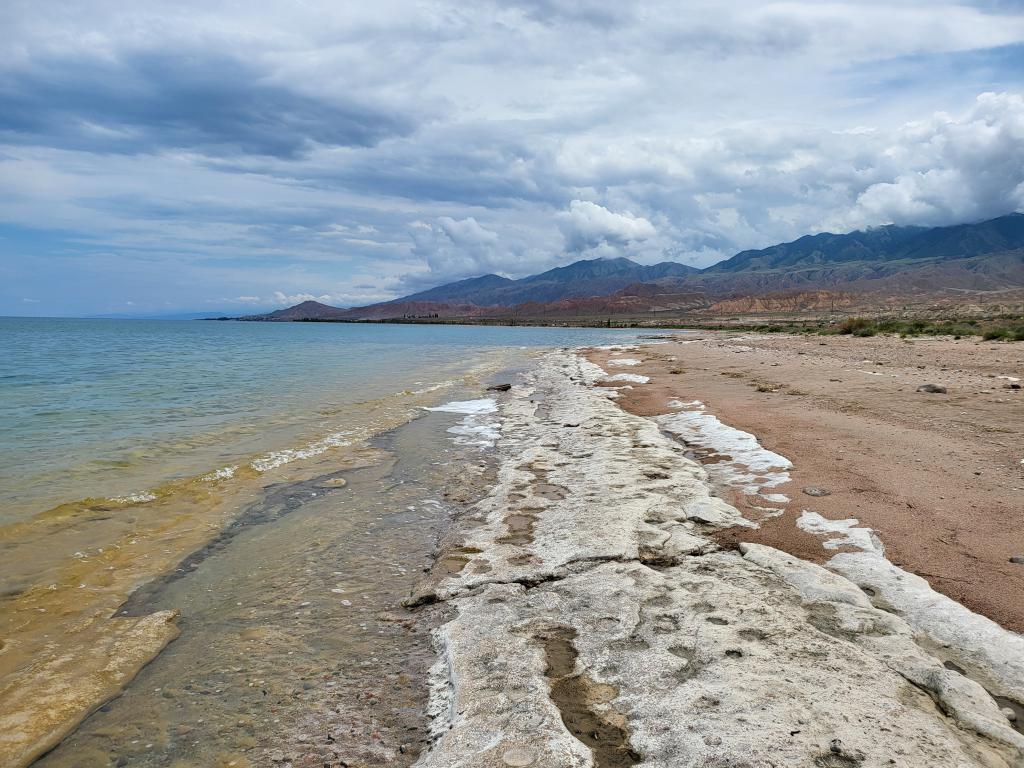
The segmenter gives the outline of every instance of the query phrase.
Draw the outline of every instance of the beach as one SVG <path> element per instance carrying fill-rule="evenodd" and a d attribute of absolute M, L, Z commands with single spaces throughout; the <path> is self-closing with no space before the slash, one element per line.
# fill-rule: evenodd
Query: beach
<path fill-rule="evenodd" d="M 957 602 L 889 552 L 913 550 L 895 527 L 870 529 L 847 507 L 821 505 L 796 514 L 788 509 L 847 494 L 842 472 L 827 472 L 822 462 L 808 478 L 799 453 L 787 458 L 770 438 L 789 429 L 781 412 L 766 440 L 726 422 L 743 411 L 713 414 L 717 391 L 687 380 L 685 369 L 703 363 L 709 375 L 740 381 L 713 367 L 758 365 L 757 346 L 791 347 L 794 358 L 821 340 L 689 333 L 655 340 L 653 345 L 552 354 L 520 381 L 503 403 L 497 484 L 465 515 L 447 550 L 462 557 L 457 571 L 436 572 L 419 587 L 408 605 L 447 606 L 455 615 L 435 632 L 438 659 L 431 673 L 432 744 L 419 766 L 817 765 L 822 766 L 1020 765 L 1024 750 L 1019 718 L 1024 688 L 1024 637 Z M 1008 511 L 989 546 L 963 550 L 1012 579 L 1006 540 L 1013 540 L 1012 477 L 1006 470 L 989 481 Z M 992 381 L 1012 384 L 1014 346 L 998 345 L 977 369 L 952 371 L 940 356 L 950 394 L 997 364 Z M 867 366 L 859 340 L 826 339 L 830 357 Z M 903 350 L 919 342 L 875 339 L 871 382 L 887 349 Z M 1015 390 L 990 384 L 986 406 L 1006 410 Z M 965 594 L 986 595 L 987 573 L 967 580 Z M 914 366 L 911 395 L 934 371 Z M 820 441 L 836 441 L 835 426 L 825 421 L 817 427 Z M 919 486 L 915 492 L 940 503 L 941 487 Z M 961 487 L 961 511 L 982 502 Z M 771 406 L 746 404 L 749 411 L 768 419 Z M 928 340 L 916 349 L 934 350 L 953 341 Z M 796 381 L 810 390 L 816 383 L 805 371 Z M 1013 429 L 1013 416 L 999 420 L 1001 430 Z M 772 390 L 788 383 L 777 370 Z"/>
<path fill-rule="evenodd" d="M 1024 757 L 1024 639 L 1020 635 L 1020 504 L 1020 355 L 1012 344 L 957 340 L 760 335 L 702 331 L 588 338 L 586 344 L 494 349 L 440 388 L 397 395 L 397 408 L 357 439 L 275 467 L 210 503 L 196 498 L 153 535 L 145 556 L 91 550 L 71 561 L 87 583 L 108 571 L 106 587 L 76 605 L 63 589 L 20 592 L 6 602 L 15 654 L 37 637 L 36 663 L 26 668 L 8 648 L 5 702 L 6 734 L 15 765 L 72 766 L 463 766 L 896 765 L 1018 766 Z M 105 508 L 54 527 L 54 536 L 142 531 L 144 501 L 129 519 Z M 99 637 L 92 654 L 47 636 L 58 628 L 70 638 Z M 35 546 L 22 525 L 8 528 L 8 549 Z M 17 624 L 32 607 L 64 606 L 58 616 Z M 946 394 L 917 391 L 926 382 L 946 387 Z"/>
<path fill-rule="evenodd" d="M 417 682 L 428 665 L 430 621 L 402 615 L 400 607 L 455 512 L 444 493 L 470 497 L 479 479 L 478 465 L 496 438 L 490 406 L 468 414 L 445 404 L 479 399 L 489 377 L 527 365 L 538 350 L 569 341 L 592 342 L 624 335 L 551 329 L 495 329 L 277 326 L 223 323 L 11 320 L 0 323 L 11 350 L 0 373 L 5 406 L 0 421 L 9 440 L 0 447 L 0 495 L 4 495 L 0 541 L 0 764 L 68 765 L 264 764 L 271 758 L 413 759 L 421 744 L 426 685 Z"/>
<path fill-rule="evenodd" d="M 832 520 L 855 518 L 878 534 L 892 562 L 927 579 L 935 589 L 1016 632 L 1024 631 L 1024 567 L 1009 560 L 1024 553 L 1024 391 L 1012 388 L 1024 378 L 1024 348 L 976 339 L 757 335 L 705 333 L 672 343 L 643 348 L 643 363 L 628 370 L 651 377 L 650 383 L 624 392 L 617 402 L 630 412 L 650 416 L 666 414 L 669 400 L 700 401 L 705 410 L 729 425 L 757 436 L 763 446 L 788 458 L 795 467 L 790 480 L 775 490 L 790 498 L 780 515 L 764 519 L 757 530 L 735 529 L 718 537 L 721 543 L 751 541 L 769 545 L 821 564 L 841 549 L 823 549 L 820 537 L 798 527 L 797 520 L 806 509 Z M 764 517 L 744 495 L 726 487 L 731 500 L 755 519 Z M 917 391 L 929 383 L 947 388 L 946 394 Z M 607 351 L 589 356 L 599 364 L 611 357 Z"/>

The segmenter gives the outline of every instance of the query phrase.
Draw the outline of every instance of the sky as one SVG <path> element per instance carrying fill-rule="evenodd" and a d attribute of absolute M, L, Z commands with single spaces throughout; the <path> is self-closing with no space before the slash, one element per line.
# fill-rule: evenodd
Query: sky
<path fill-rule="evenodd" d="M 293 2 L 4 1 L 0 13 L 0 315 L 168 314 L 190 310 L 250 314 L 312 298 L 342 307 L 370 303 L 489 271 L 516 278 L 584 258 L 625 256 L 646 264 L 672 260 L 704 267 L 746 248 L 763 247 L 818 231 L 845 231 L 891 223 L 933 226 L 982 220 L 1024 209 L 1024 4 L 1017 1 L 857 0 L 623 2 L 599 0 Z"/>

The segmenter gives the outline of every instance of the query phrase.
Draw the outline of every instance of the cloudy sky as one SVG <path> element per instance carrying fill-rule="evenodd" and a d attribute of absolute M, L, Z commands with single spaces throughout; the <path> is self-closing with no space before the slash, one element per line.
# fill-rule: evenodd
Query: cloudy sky
<path fill-rule="evenodd" d="M 253 311 L 313 297 L 338 305 L 368 303 L 486 271 L 519 277 L 580 258 L 624 255 L 646 263 L 672 259 L 703 267 L 736 252 L 823 230 L 840 231 L 887 223 L 942 224 L 984 219 L 1024 208 L 1024 10 L 1018 0 L 835 2 L 529 0 L 469 3 L 405 0 L 260 2 L 4 1 L 0 13 L 0 314 L 158 313 L 191 310 Z"/>

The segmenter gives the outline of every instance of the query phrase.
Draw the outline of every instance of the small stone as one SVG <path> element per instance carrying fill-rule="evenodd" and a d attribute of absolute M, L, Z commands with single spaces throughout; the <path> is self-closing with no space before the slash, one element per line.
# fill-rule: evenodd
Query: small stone
<path fill-rule="evenodd" d="M 1015 722 L 1017 719 L 1017 715 L 1015 711 L 1009 707 L 1002 707 L 1001 711 L 1006 718 L 1011 722 Z"/>
<path fill-rule="evenodd" d="M 946 394 L 947 390 L 945 387 L 933 384 L 924 384 L 917 388 L 917 392 Z"/>
<path fill-rule="evenodd" d="M 1020 390 L 1023 386 L 1019 383 L 1010 383 L 1006 385 L 1006 388 L 1013 390 Z"/>
<path fill-rule="evenodd" d="M 506 392 L 510 390 L 512 385 L 508 383 L 504 383 L 500 384 L 494 385 L 487 387 L 488 392 L 489 391 Z"/>
<path fill-rule="evenodd" d="M 1019 555 L 1010 556 L 1009 561 L 1011 563 L 1024 565 L 1024 554 Z"/>
<path fill-rule="evenodd" d="M 816 497 L 830 496 L 831 492 L 822 488 L 813 486 L 809 486 L 802 489 L 803 493 L 809 496 Z"/>
<path fill-rule="evenodd" d="M 534 754 L 531 750 L 520 747 L 515 747 L 506 751 L 502 757 L 502 761 L 505 765 L 515 767 L 521 768 L 532 765 L 535 760 Z"/>

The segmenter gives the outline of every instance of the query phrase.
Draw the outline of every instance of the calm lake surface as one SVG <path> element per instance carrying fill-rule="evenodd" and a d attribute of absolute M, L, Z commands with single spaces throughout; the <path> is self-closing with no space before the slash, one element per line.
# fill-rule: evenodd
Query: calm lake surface
<path fill-rule="evenodd" d="M 486 364 L 499 350 L 611 343 L 636 338 L 633 332 L 618 330 L 436 326 L 0 318 L 0 523 L 17 521 L 60 504 L 87 498 L 131 498 L 173 480 L 262 460 L 261 466 L 297 459 L 301 454 L 344 442 L 362 407 L 385 397 L 445 389 L 474 365 Z"/>
<path fill-rule="evenodd" d="M 425 674 L 433 658 L 429 618 L 410 619 L 399 604 L 432 561 L 432 551 L 458 506 L 448 488 L 484 489 L 496 427 L 486 385 L 511 381 L 544 348 L 632 343 L 635 330 L 175 321 L 0 319 L 0 717 L 15 725 L 7 744 L 46 736 L 45 721 L 74 730 L 39 763 L 51 768 L 381 764 L 410 766 L 424 743 Z M 157 657 L 144 668 L 127 656 L 87 651 L 116 647 L 136 621 L 173 612 L 180 636 L 169 645 L 156 624 L 134 640 Z M 111 701 L 93 685 L 97 679 L 122 680 L 123 694 Z"/>

